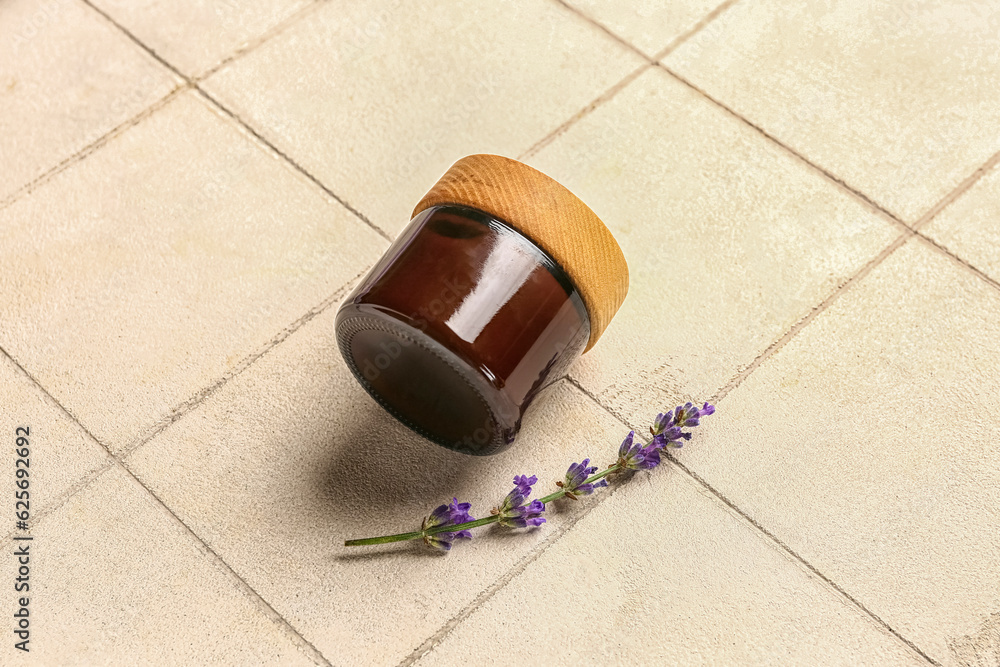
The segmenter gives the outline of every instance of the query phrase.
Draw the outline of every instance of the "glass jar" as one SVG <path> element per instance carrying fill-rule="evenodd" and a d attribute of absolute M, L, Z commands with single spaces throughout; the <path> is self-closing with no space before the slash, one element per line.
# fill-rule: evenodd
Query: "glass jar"
<path fill-rule="evenodd" d="M 464 453 L 488 456 L 513 444 L 529 405 L 541 389 L 565 374 L 571 364 L 596 341 L 627 292 L 627 267 L 616 242 L 598 218 L 565 188 L 524 164 L 497 156 L 475 154 L 457 162 L 417 206 L 413 219 L 345 300 L 337 313 L 336 328 L 339 347 L 351 370 L 366 391 L 402 423 L 433 442 Z M 595 234 L 598 238 L 575 238 L 579 233 Z M 595 298 L 607 300 L 610 293 L 612 303 L 593 303 Z"/>

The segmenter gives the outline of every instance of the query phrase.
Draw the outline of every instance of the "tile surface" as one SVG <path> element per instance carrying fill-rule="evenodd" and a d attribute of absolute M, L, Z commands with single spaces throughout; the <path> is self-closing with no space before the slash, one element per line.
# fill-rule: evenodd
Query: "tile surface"
<path fill-rule="evenodd" d="M 144 489 L 117 467 L 106 473 L 32 530 L 28 599 L 31 622 L 30 659 L 22 664 L 77 665 L 109 664 L 210 665 L 255 664 L 312 665 L 279 626 L 269 619 L 237 586 L 212 566 L 188 534 L 171 521 Z M 26 542 L 4 541 L 4 552 L 12 552 Z"/>
<path fill-rule="evenodd" d="M 133 453 L 127 462 L 137 475 L 322 653 L 340 664 L 396 664 L 546 537 L 562 519 L 523 534 L 488 529 L 444 555 L 415 542 L 375 547 L 344 548 L 343 540 L 418 529 L 422 516 L 454 495 L 472 503 L 474 517 L 483 517 L 509 492 L 514 474 L 538 474 L 541 493 L 553 492 L 569 464 L 588 456 L 613 457 L 624 428 L 567 383 L 556 384 L 541 395 L 513 448 L 493 457 L 469 457 L 431 444 L 403 428 L 367 396 L 348 371 L 336 348 L 333 309 L 313 320 L 206 401 L 204 405 Z"/>
<path fill-rule="evenodd" d="M 0 644 L 0 664 L 333 665 L 574 664 L 905 665 L 1000 666 L 1000 253 L 1000 49 L 1000 4 L 970 0 L 678 0 L 477 2 L 303 0 L 7 0 L 0 3 L 0 444 L 0 494 L 8 498 L 0 538 L 13 551 L 16 426 L 31 427 L 32 655 Z M 427 443 L 389 417 L 348 373 L 333 335 L 337 303 L 409 219 L 413 205 L 456 159 L 478 151 L 520 157 L 569 186 L 609 224 L 631 265 L 631 293 L 599 344 L 539 397 L 514 448 L 494 457 L 470 458 Z M 414 542 L 351 550 L 342 540 L 414 529 L 431 509 L 455 495 L 482 517 L 507 493 L 514 473 L 538 474 L 543 495 L 575 460 L 609 463 L 630 423 L 638 429 L 676 402 L 722 396 L 717 413 L 671 463 L 611 493 L 548 506 L 548 523 L 532 531 L 483 530 L 445 556 Z"/>
<path fill-rule="evenodd" d="M 5 356 L 0 352 L 0 434 L 3 441 L 0 464 L 5 472 L 0 477 L 0 497 L 10 501 L 9 511 L 28 511 L 32 520 L 61 501 L 86 477 L 112 462 L 106 451 L 92 439 Z M 16 442 L 19 435 L 28 439 L 27 464 L 17 462 L 21 443 Z M 14 532 L 14 514 L 3 517 L 10 520 L 0 524 L 0 536 Z M 20 496 L 28 505 L 15 507 L 15 493 L 27 490 L 27 497 Z M 24 468 L 28 471 L 17 478 L 16 468 Z M 27 489 L 15 485 L 27 478 Z M 18 430 L 26 427 L 27 435 Z"/>
<path fill-rule="evenodd" d="M 0 206 L 17 191 L 160 99 L 180 83 L 169 72 L 79 0 L 54 0 L 42 3 L 25 0 L 7 0 L 0 4 L 0 174 Z"/>
<path fill-rule="evenodd" d="M 328 187 L 392 235 L 406 225 L 415 204 L 452 162 L 469 153 L 497 153 L 514 156 L 524 151 L 642 63 L 642 59 L 570 11 L 548 0 L 508 4 L 462 2 L 443 12 L 434 3 L 386 1 L 368 3 L 331 2 L 305 20 L 205 80 L 205 87 Z"/>
<path fill-rule="evenodd" d="M 600 24 L 650 57 L 655 56 L 685 33 L 693 29 L 698 23 L 719 6 L 723 4 L 723 0 L 684 0 L 680 2 L 673 0 L 632 0 L 628 2 L 608 2 L 604 0 L 567 0 L 569 4 Z"/>
<path fill-rule="evenodd" d="M 167 61 L 189 76 L 197 76 L 219 63 L 252 40 L 260 37 L 300 9 L 310 4 L 310 0 L 222 0 L 93 0 L 96 5 Z"/>
<path fill-rule="evenodd" d="M 874 214 L 806 166 L 659 70 L 650 70 L 529 160 L 580 195 L 610 227 L 630 264 L 630 293 L 598 345 L 578 362 L 571 372 L 585 387 L 636 425 L 645 424 L 675 400 L 708 398 L 900 233 L 897 227 Z"/>
<path fill-rule="evenodd" d="M 814 320 L 721 403 L 712 438 L 702 446 L 681 450 L 680 459 L 875 613 L 943 664 L 959 664 L 947 645 L 974 633 L 1000 608 L 1000 464 L 995 445 L 1000 439 L 1000 292 L 924 242 L 911 240 Z"/>
<path fill-rule="evenodd" d="M 303 177 L 241 134 L 232 121 L 212 111 L 198 95 L 187 92 L 86 159 L 78 168 L 68 170 L 0 212 L 0 258 L 6 270 L 0 275 L 0 343 L 100 440 L 118 451 L 178 405 L 234 369 L 246 357 L 354 277 L 379 255 L 385 241 Z"/>
<path fill-rule="evenodd" d="M 505 665 L 525 664 L 578 664 L 655 665 L 676 664 L 926 665 L 918 655 L 842 598 L 679 471 L 663 468 L 640 474 L 578 524 L 518 577 L 475 611 L 417 665 L 421 666 L 466 664 Z"/>
<path fill-rule="evenodd" d="M 807 0 L 740 2 L 666 58 L 665 63 L 705 91 L 907 221 L 914 222 L 1000 148 L 1000 59 L 997 54 L 1000 17 L 994 5 L 970 0 L 919 0 L 895 2 L 811 2 Z"/>
<path fill-rule="evenodd" d="M 933 219 L 921 231 L 1000 283 L 1000 169 L 995 167 L 975 185 Z"/>

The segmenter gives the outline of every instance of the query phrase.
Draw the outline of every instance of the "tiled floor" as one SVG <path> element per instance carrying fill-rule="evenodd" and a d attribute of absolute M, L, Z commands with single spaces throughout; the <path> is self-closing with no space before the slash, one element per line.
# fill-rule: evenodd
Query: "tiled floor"
<path fill-rule="evenodd" d="M 3 665 L 900 664 L 1000 666 L 1000 23 L 1000 6 L 974 0 L 700 0 L 611 2 L 538 0 L 504 3 L 245 1 L 6 0 L 0 6 L 0 438 L 5 438 L 0 488 L 10 524 L 0 527 L 5 553 L 25 543 L 14 523 L 15 428 L 31 427 L 31 652 L 17 651 L 9 631 L 0 650 Z M 388 417 L 350 377 L 333 340 L 335 305 L 405 224 L 414 203 L 453 160 L 476 151 L 517 156 L 559 179 L 589 203 L 613 229 L 631 265 L 630 296 L 600 344 L 544 395 L 515 447 L 496 457 L 471 459 L 423 442 Z M 452 494 L 485 511 L 516 472 L 554 479 L 584 455 L 606 464 L 628 427 L 642 428 L 657 411 L 688 399 L 717 400 L 718 411 L 672 462 L 569 508 L 554 508 L 549 524 L 521 536 L 487 529 L 443 557 L 415 543 L 360 550 L 342 548 L 343 539 L 404 529 Z M 0 610 L 13 615 L 17 600 L 9 585 Z"/>

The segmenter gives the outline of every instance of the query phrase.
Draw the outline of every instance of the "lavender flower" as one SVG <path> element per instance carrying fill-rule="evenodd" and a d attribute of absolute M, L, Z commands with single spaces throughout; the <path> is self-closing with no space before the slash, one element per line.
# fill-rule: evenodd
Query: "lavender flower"
<path fill-rule="evenodd" d="M 630 431 L 620 446 L 618 463 L 624 468 L 633 469 L 648 469 L 656 467 L 661 462 L 659 450 L 662 446 L 655 441 L 648 446 L 644 446 L 641 442 L 634 443 L 634 431 Z"/>
<path fill-rule="evenodd" d="M 689 402 L 683 406 L 679 406 L 674 410 L 664 414 L 658 414 L 650 430 L 653 435 L 653 443 L 659 448 L 671 447 L 679 448 L 683 445 L 683 441 L 690 440 L 693 435 L 689 432 L 684 432 L 681 428 L 698 426 L 700 418 L 714 413 L 715 407 L 705 402 L 702 408 L 696 408 Z"/>
<path fill-rule="evenodd" d="M 498 524 L 512 528 L 520 528 L 540 525 L 546 521 L 540 515 L 545 509 L 544 503 L 536 499 L 527 505 L 523 504 L 530 494 L 532 485 L 537 482 L 537 475 L 529 477 L 523 475 L 514 477 L 515 486 L 507 495 L 499 508 L 494 509 L 493 513 L 498 516 Z"/>
<path fill-rule="evenodd" d="M 592 493 L 595 488 L 604 487 L 608 485 L 607 479 L 601 479 L 593 483 L 584 483 L 587 478 L 594 474 L 597 470 L 597 466 L 587 467 L 591 459 L 587 458 L 580 463 L 574 463 L 570 465 L 565 477 L 565 481 L 557 481 L 556 485 L 563 489 L 566 497 L 576 500 L 579 495 L 588 495 Z"/>
<path fill-rule="evenodd" d="M 430 515 L 423 520 L 421 527 L 422 532 L 435 527 L 462 523 L 475 520 L 468 511 L 472 508 L 470 503 L 458 503 L 457 498 L 453 498 L 452 502 L 435 508 Z M 451 532 L 442 532 L 423 536 L 424 544 L 447 551 L 451 549 L 453 541 L 458 538 L 471 539 L 472 535 L 469 529 Z"/>

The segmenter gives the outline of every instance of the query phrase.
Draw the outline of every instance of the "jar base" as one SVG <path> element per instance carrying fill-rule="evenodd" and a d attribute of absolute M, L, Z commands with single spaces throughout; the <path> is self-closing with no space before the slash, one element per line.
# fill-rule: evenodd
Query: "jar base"
<path fill-rule="evenodd" d="M 418 434 L 444 447 L 469 455 L 491 455 L 510 446 L 518 429 L 519 419 L 513 423 L 503 415 L 512 411 L 496 404 L 497 392 L 486 377 L 428 335 L 375 308 L 355 307 L 338 314 L 336 329 L 340 350 L 354 376 L 369 394 L 399 421 Z"/>

